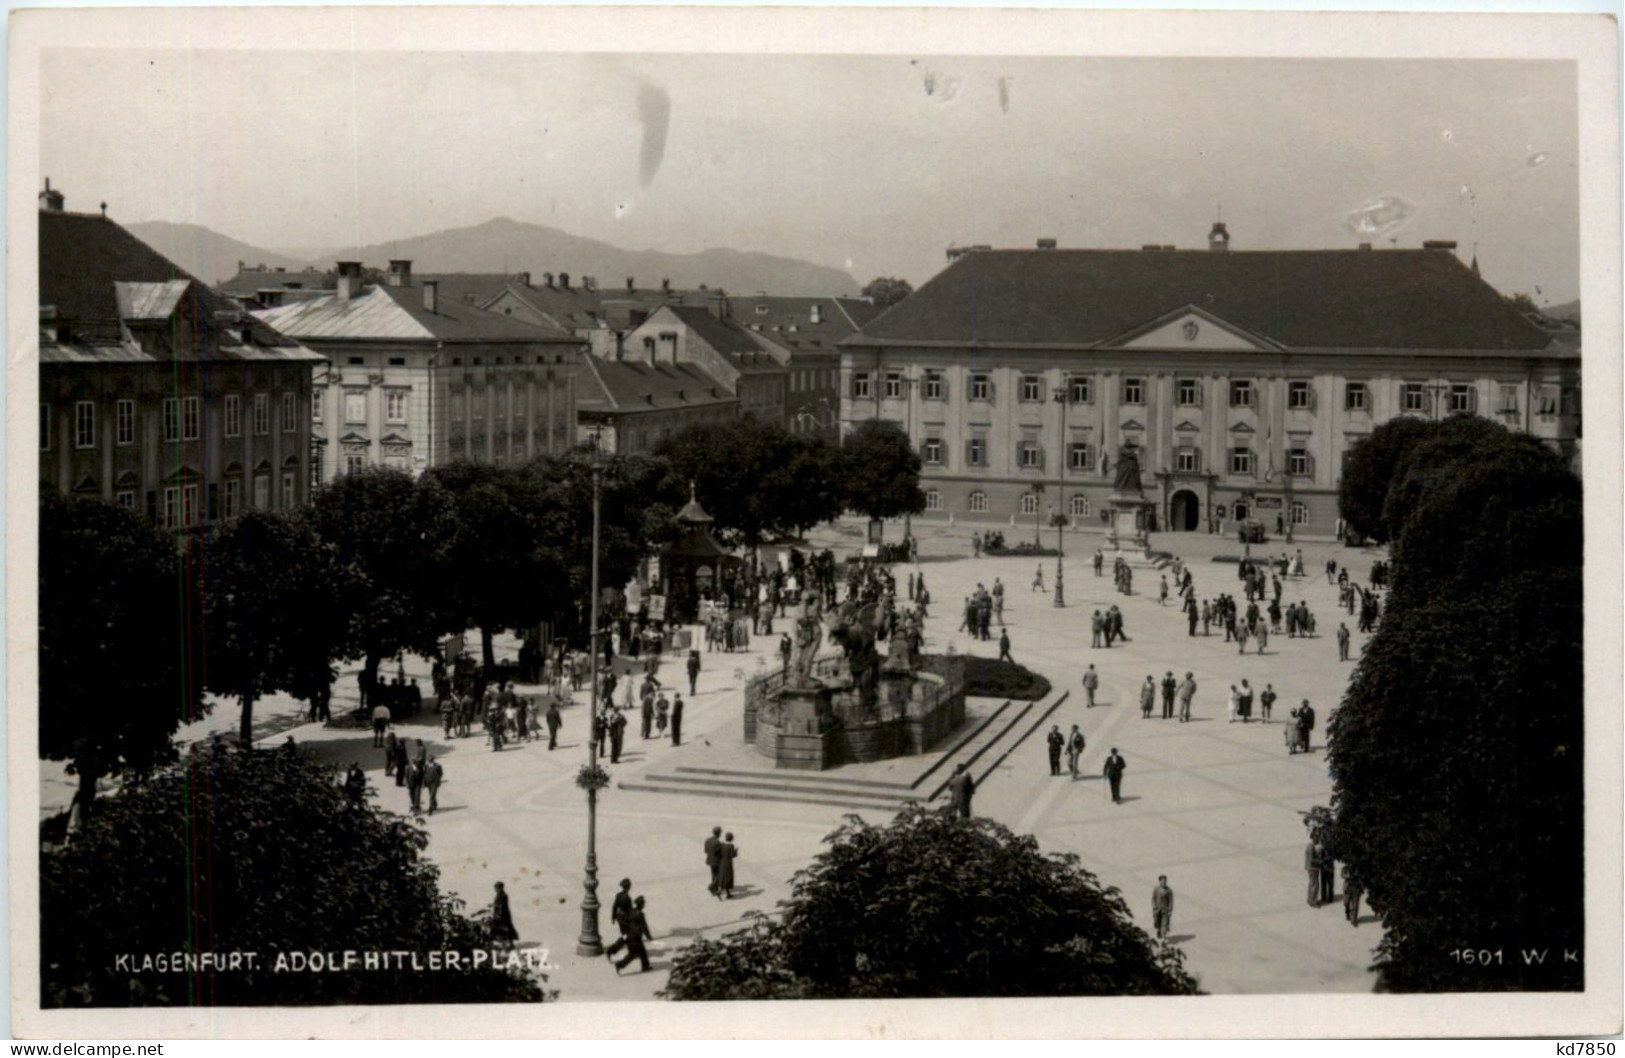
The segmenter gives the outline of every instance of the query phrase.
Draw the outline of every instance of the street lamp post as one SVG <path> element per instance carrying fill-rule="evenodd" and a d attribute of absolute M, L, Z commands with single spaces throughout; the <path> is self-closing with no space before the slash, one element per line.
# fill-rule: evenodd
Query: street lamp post
<path fill-rule="evenodd" d="M 601 468 L 595 447 L 592 465 L 592 527 L 590 624 L 589 642 L 591 657 L 590 715 L 587 741 L 589 770 L 596 771 L 598 764 L 598 741 L 593 738 L 590 725 L 595 722 L 599 712 L 599 611 L 600 601 L 599 578 L 600 505 Z M 588 822 L 588 837 L 585 867 L 581 933 L 577 945 L 577 954 L 595 957 L 605 953 L 599 930 L 599 911 L 601 906 L 596 894 L 598 884 L 596 854 L 596 784 L 590 782 L 587 786 Z"/>
<path fill-rule="evenodd" d="M 1060 407 L 1060 432 L 1058 470 L 1058 492 L 1057 509 L 1060 513 L 1056 519 L 1057 537 L 1057 557 L 1053 603 L 1056 608 L 1064 608 L 1064 531 L 1066 516 L 1064 488 L 1068 457 L 1066 435 L 1066 416 L 1069 394 L 1067 384 L 1053 390 L 1053 398 Z"/>

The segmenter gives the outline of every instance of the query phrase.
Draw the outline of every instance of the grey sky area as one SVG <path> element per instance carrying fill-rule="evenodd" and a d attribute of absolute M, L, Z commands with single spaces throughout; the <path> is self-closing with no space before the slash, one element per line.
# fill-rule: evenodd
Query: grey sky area
<path fill-rule="evenodd" d="M 1236 249 L 1317 248 L 1455 239 L 1498 288 L 1558 303 L 1579 295 L 1575 68 L 1566 62 L 1020 58 L 798 57 L 196 51 L 118 52 L 48 52 L 44 64 L 42 168 L 81 210 L 105 199 L 116 219 L 190 221 L 273 251 L 364 244 L 511 217 L 630 247 L 686 252 L 716 246 L 771 252 L 846 268 L 859 280 L 899 273 L 918 285 L 941 269 L 949 245 L 1024 246 L 1052 236 L 1064 247 L 1200 246 L 1220 206 Z"/>

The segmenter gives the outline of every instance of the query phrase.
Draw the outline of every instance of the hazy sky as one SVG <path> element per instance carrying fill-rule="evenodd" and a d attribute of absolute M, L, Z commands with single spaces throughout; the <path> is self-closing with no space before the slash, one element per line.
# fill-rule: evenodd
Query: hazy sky
<path fill-rule="evenodd" d="M 1046 235 L 1069 247 L 1201 246 L 1220 204 L 1236 249 L 1354 247 L 1348 215 L 1385 197 L 1410 217 L 1371 242 L 1456 239 L 1497 287 L 1556 303 L 1578 296 L 1577 130 L 1574 67 L 1562 62 L 1177 59 L 817 57 L 67 50 L 45 55 L 42 168 L 80 210 L 105 199 L 116 219 L 190 221 L 270 250 L 370 243 L 511 216 L 633 248 L 691 251 L 714 245 L 778 253 L 847 268 L 858 280 L 898 273 L 919 284 L 941 269 L 948 245 L 1029 246 Z M 568 264 L 533 261 L 533 272 Z"/>

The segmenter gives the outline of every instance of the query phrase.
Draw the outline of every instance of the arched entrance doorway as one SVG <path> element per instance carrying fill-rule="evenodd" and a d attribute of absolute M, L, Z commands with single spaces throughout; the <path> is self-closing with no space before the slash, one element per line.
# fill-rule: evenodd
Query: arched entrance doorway
<path fill-rule="evenodd" d="M 1168 526 L 1170 530 L 1186 532 L 1198 530 L 1200 515 L 1200 504 L 1196 494 L 1189 490 L 1179 490 L 1172 495 L 1169 506 Z"/>

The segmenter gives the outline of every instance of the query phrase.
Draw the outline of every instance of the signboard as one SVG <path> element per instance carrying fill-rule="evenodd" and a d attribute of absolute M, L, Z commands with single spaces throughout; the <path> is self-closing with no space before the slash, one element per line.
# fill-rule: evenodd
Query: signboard
<path fill-rule="evenodd" d="M 884 521 L 877 519 L 868 521 L 868 529 L 867 540 L 872 545 L 877 545 L 883 541 L 883 537 Z"/>
<path fill-rule="evenodd" d="M 863 558 L 878 558 L 880 551 L 880 545 L 877 543 L 869 543 L 864 546 L 861 553 Z"/>
<path fill-rule="evenodd" d="M 448 664 L 453 662 L 465 653 L 465 640 L 463 634 L 447 637 L 442 644 L 443 657 Z"/>
<path fill-rule="evenodd" d="M 666 607 L 666 596 L 657 594 L 651 594 L 648 599 L 648 615 L 651 621 L 665 621 Z"/>
<path fill-rule="evenodd" d="M 1256 500 L 1255 506 L 1260 509 L 1278 510 L 1283 508 L 1283 500 L 1279 497 L 1261 497 Z"/>

